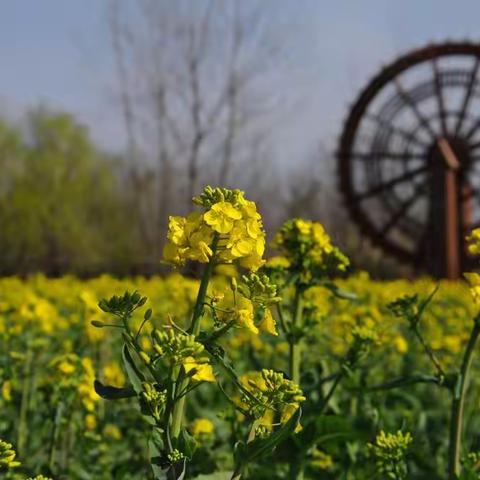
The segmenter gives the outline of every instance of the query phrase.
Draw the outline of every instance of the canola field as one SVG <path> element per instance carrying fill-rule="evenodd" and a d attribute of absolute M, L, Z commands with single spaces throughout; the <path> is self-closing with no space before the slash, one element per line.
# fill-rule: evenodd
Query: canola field
<path fill-rule="evenodd" d="M 95 377 L 106 384 L 121 387 L 127 382 L 118 354 L 122 338 L 106 328 L 93 328 L 91 320 L 108 320 L 108 315 L 97 307 L 99 300 L 119 292 L 138 290 L 148 297 L 147 305 L 153 308 L 152 323 L 157 326 L 167 323 L 170 316 L 182 326 L 193 307 L 198 287 L 197 281 L 174 274 L 165 278 L 119 280 L 106 276 L 86 281 L 71 278 L 53 279 L 37 276 L 25 281 L 13 277 L 0 280 L 1 398 L 0 436 L 15 445 L 21 466 L 11 471 L 21 479 L 41 470 L 58 478 L 99 479 L 141 479 L 149 476 L 147 440 L 150 428 L 131 399 L 111 403 L 102 399 L 94 390 Z M 323 287 L 314 287 L 306 300 L 312 320 L 304 354 L 304 388 L 307 396 L 322 395 L 328 385 L 321 380 L 336 370 L 351 341 L 351 331 L 357 324 L 378 330 L 379 339 L 355 376 L 337 390 L 318 440 L 305 457 L 305 468 L 310 478 L 340 478 L 343 470 L 355 472 L 356 478 L 370 465 L 366 445 L 381 430 L 407 429 L 415 435 L 415 450 L 409 460 L 419 478 L 439 478 L 446 456 L 448 433 L 448 392 L 425 385 L 406 387 L 388 392 L 357 392 L 358 385 L 376 385 L 407 374 L 432 374 L 432 369 L 407 325 L 389 312 L 385 305 L 404 294 L 427 294 L 435 287 L 431 281 L 373 282 L 364 273 L 338 283 L 344 289 L 359 296 L 355 300 L 339 299 Z M 186 426 L 199 445 L 194 465 L 199 474 L 232 467 L 228 453 L 238 427 L 228 410 L 228 402 L 206 387 L 200 387 L 187 413 Z M 425 315 L 422 328 L 445 368 L 455 365 L 466 341 L 475 310 L 467 287 L 460 283 L 443 283 Z M 282 371 L 288 371 L 288 344 L 283 338 L 240 330 L 225 341 L 239 372 L 246 373 L 257 369 L 258 363 Z M 286 462 L 276 458 L 277 477 L 269 477 L 270 462 L 257 466 L 256 478 L 288 478 Z M 475 435 L 477 399 L 471 407 L 470 435 Z M 227 283 L 229 278 L 218 273 L 214 283 Z M 148 342 L 146 333 L 139 342 Z"/>
<path fill-rule="evenodd" d="M 85 281 L 70 277 L 50 279 L 38 274 L 27 279 L 0 278 L 0 476 L 7 479 L 82 479 L 89 480 L 192 479 L 215 480 L 264 479 L 478 479 L 480 423 L 477 413 L 480 403 L 476 341 L 480 333 L 478 314 L 479 275 L 467 275 L 469 282 L 397 281 L 372 281 L 366 272 L 348 273 L 348 260 L 333 244 L 321 225 L 302 219 L 289 220 L 274 237 L 275 256 L 265 258 L 265 236 L 255 204 L 245 199 L 242 192 L 208 188 L 195 200 L 202 210 L 185 217 L 171 217 L 164 259 L 176 266 L 197 262 L 203 272 L 198 280 L 176 272 L 164 277 L 119 279 L 106 275 Z M 470 237 L 472 253 L 479 246 L 479 231 Z"/>

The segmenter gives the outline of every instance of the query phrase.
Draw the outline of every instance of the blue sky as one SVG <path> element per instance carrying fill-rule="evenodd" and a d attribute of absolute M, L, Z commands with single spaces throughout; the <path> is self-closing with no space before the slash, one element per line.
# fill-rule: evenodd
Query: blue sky
<path fill-rule="evenodd" d="M 279 60 L 277 85 L 289 107 L 278 131 L 277 145 L 286 158 L 301 158 L 312 152 L 320 141 L 332 149 L 350 104 L 363 86 L 379 68 L 410 48 L 419 47 L 428 42 L 449 39 L 480 40 L 480 0 L 404 0 L 400 2 L 391 0 L 259 0 L 280 33 L 279 40 L 283 54 Z M 106 0 L 0 0 L 0 57 L 2 64 L 0 79 L 0 113 L 16 117 L 27 108 L 42 103 L 73 112 L 89 127 L 95 140 L 105 147 L 120 149 L 124 143 L 125 136 L 112 89 L 115 79 L 106 18 Z"/>

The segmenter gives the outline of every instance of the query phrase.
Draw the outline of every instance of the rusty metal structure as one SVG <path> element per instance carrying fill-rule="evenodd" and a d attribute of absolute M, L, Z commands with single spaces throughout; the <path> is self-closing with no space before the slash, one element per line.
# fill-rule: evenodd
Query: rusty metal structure
<path fill-rule="evenodd" d="M 379 72 L 361 93 L 351 109 L 340 138 L 338 157 L 340 187 L 350 214 L 363 233 L 386 252 L 414 265 L 417 271 L 427 272 L 435 277 L 457 278 L 473 262 L 466 251 L 464 237 L 472 229 L 480 225 L 480 44 L 462 42 L 427 46 L 402 56 Z"/>

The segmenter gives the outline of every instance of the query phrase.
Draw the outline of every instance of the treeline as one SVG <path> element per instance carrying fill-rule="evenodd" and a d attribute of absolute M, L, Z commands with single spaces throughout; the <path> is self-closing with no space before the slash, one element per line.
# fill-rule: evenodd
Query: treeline
<path fill-rule="evenodd" d="M 16 274 L 23 275 L 39 272 L 54 276 L 69 273 L 88 277 L 105 271 L 118 275 L 151 274 L 165 271 L 161 258 L 169 215 L 181 214 L 190 209 L 188 176 L 182 163 L 173 163 L 166 173 L 159 165 L 151 164 L 146 160 L 136 164 L 134 170 L 128 153 L 114 155 L 100 150 L 90 138 L 88 129 L 79 123 L 72 115 L 40 108 L 28 113 L 18 125 L 6 119 L 0 119 L 0 276 Z M 262 206 L 262 212 L 268 229 L 271 233 L 284 218 L 284 201 L 289 197 L 281 195 L 273 172 L 260 178 L 252 165 L 251 175 L 245 175 L 233 186 L 247 189 Z M 217 183 L 215 166 L 204 164 L 202 179 L 198 179 L 197 191 L 206 183 Z M 161 189 L 166 182 L 169 186 L 168 192 Z"/>
<path fill-rule="evenodd" d="M 129 270 L 135 257 L 136 229 L 132 227 L 132 207 L 123 191 L 124 182 L 121 176 L 121 160 L 99 152 L 92 143 L 85 128 L 78 124 L 70 115 L 49 113 L 44 110 L 38 110 L 29 114 L 21 126 L 14 126 L 3 119 L 0 124 L 0 274 L 24 274 L 38 270 L 53 275 L 68 272 L 88 274 L 106 270 L 120 273 Z"/>
<path fill-rule="evenodd" d="M 102 151 L 92 142 L 87 128 L 78 123 L 72 115 L 37 109 L 27 114 L 20 124 L 0 119 L 0 275 L 25 275 L 39 271 L 53 276 L 71 273 L 84 277 L 109 272 L 117 275 L 150 274 L 162 272 L 161 255 L 169 216 L 186 212 L 189 187 L 184 165 L 173 163 L 168 172 L 146 162 L 137 164 L 134 172 L 128 154 L 116 155 Z M 330 186 L 333 173 L 325 172 L 325 165 L 334 166 L 334 160 L 325 153 L 320 152 L 295 173 L 282 181 L 281 169 L 263 164 L 263 174 L 258 173 L 257 164 L 246 165 L 245 175 L 229 182 L 227 186 L 244 188 L 259 205 L 269 238 L 286 218 L 301 216 L 323 222 L 337 243 L 353 258 L 356 265 L 383 276 L 395 275 L 399 268 L 362 240 L 339 204 L 338 193 Z M 198 181 L 197 190 L 207 183 L 217 184 L 217 168 L 206 163 L 203 178 Z M 170 187 L 167 193 L 161 189 L 166 182 Z"/>

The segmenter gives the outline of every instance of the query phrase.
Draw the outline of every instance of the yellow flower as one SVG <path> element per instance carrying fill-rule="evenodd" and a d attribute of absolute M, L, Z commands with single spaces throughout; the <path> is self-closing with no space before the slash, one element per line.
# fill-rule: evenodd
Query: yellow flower
<path fill-rule="evenodd" d="M 243 297 L 240 297 L 237 304 L 236 317 L 237 323 L 241 326 L 246 328 L 250 331 L 255 334 L 260 333 L 254 322 L 254 309 L 253 304 L 250 300 Z"/>
<path fill-rule="evenodd" d="M 264 313 L 264 317 L 262 322 L 260 324 L 260 330 L 275 336 L 279 336 L 276 327 L 276 322 L 270 310 L 270 309 L 267 308 Z"/>
<path fill-rule="evenodd" d="M 234 221 L 242 218 L 241 212 L 234 208 L 232 204 L 228 202 L 218 202 L 213 205 L 209 211 L 205 213 L 204 218 L 205 222 L 217 232 L 221 234 L 226 234 L 230 232 L 234 225 Z"/>
<path fill-rule="evenodd" d="M 58 371 L 66 375 L 72 374 L 76 369 L 75 365 L 74 365 L 67 360 L 62 360 L 57 366 Z"/>
<path fill-rule="evenodd" d="M 119 440 L 122 438 L 122 434 L 120 430 L 116 425 L 112 424 L 106 424 L 103 430 L 103 434 L 104 436 L 114 440 Z"/>
<path fill-rule="evenodd" d="M 211 365 L 207 363 L 200 363 L 193 357 L 186 357 L 182 363 L 186 373 L 188 373 L 194 370 L 196 372 L 192 375 L 192 379 L 199 382 L 201 381 L 214 382 L 216 381 Z"/>
<path fill-rule="evenodd" d="M 408 350 L 408 343 L 406 339 L 401 335 L 396 335 L 393 341 L 394 346 L 398 353 L 406 353 Z"/>
<path fill-rule="evenodd" d="M 284 408 L 281 414 L 281 423 L 283 424 L 287 422 L 295 413 L 298 410 L 299 406 L 298 404 L 289 404 L 284 407 Z M 302 426 L 299 422 L 298 424 L 295 428 L 294 433 L 299 433 L 303 428 Z M 300 401 L 304 401 L 306 397 L 301 397 Z"/>
<path fill-rule="evenodd" d="M 78 392 L 82 403 L 85 409 L 89 412 L 94 412 L 96 403 L 100 400 L 100 398 L 95 391 L 94 387 L 95 373 L 93 365 L 92 359 L 88 357 L 84 357 L 81 362 L 83 370 L 82 380 L 78 387 Z"/>
<path fill-rule="evenodd" d="M 3 383 L 2 388 L 2 396 L 6 402 L 10 402 L 12 399 L 11 391 L 12 389 L 12 385 L 10 380 L 7 380 Z"/>
<path fill-rule="evenodd" d="M 209 419 L 205 418 L 198 418 L 191 423 L 189 427 L 190 432 L 193 436 L 198 437 L 204 435 L 209 435 L 213 433 L 214 429 L 214 425 Z"/>
<path fill-rule="evenodd" d="M 473 273 L 464 273 L 464 276 L 467 280 L 470 285 L 470 291 L 474 301 L 476 304 L 480 304 L 480 275 L 472 272 Z"/>
<path fill-rule="evenodd" d="M 100 312 L 99 308 L 98 307 L 98 300 L 94 293 L 90 291 L 86 290 L 84 290 L 79 294 L 80 298 L 84 303 L 86 308 L 89 310 L 96 312 Z"/>
<path fill-rule="evenodd" d="M 169 221 L 167 238 L 175 245 L 180 246 L 185 244 L 186 240 L 185 227 L 187 222 L 186 218 L 178 216 L 170 216 Z"/>
<path fill-rule="evenodd" d="M 211 228 L 205 225 L 202 214 L 195 212 L 190 214 L 186 217 L 170 217 L 169 226 L 169 230 L 167 235 L 168 241 L 163 250 L 163 254 L 164 260 L 170 263 L 178 265 L 184 264 L 186 260 L 195 260 L 204 263 L 208 262 L 212 254 L 210 246 L 213 236 L 213 232 Z"/>
<path fill-rule="evenodd" d="M 176 265 L 179 265 L 183 263 L 183 258 L 182 253 L 178 246 L 173 243 L 167 243 L 163 249 L 163 257 L 166 262 Z"/>
<path fill-rule="evenodd" d="M 266 263 L 267 266 L 273 268 L 277 268 L 288 269 L 291 265 L 290 261 L 285 257 L 281 256 L 275 256 L 270 258 L 269 258 Z"/>
<path fill-rule="evenodd" d="M 315 449 L 312 455 L 313 459 L 310 463 L 312 467 L 321 470 L 326 470 L 330 469 L 333 465 L 333 461 L 332 457 L 319 449 Z"/>
<path fill-rule="evenodd" d="M 299 232 L 303 235 L 309 235 L 311 231 L 311 222 L 301 219 L 296 219 L 295 221 L 295 225 Z"/>
<path fill-rule="evenodd" d="M 253 254 L 246 257 L 240 259 L 239 264 L 244 268 L 255 272 L 256 271 L 265 263 L 263 259 L 258 255 L 257 254 Z"/>
<path fill-rule="evenodd" d="M 468 251 L 473 255 L 479 255 L 480 253 L 480 228 L 477 228 L 472 231 L 470 235 L 466 237 L 466 239 L 468 243 Z"/>
<path fill-rule="evenodd" d="M 208 244 L 203 241 L 199 241 L 195 246 L 196 248 L 192 250 L 190 257 L 191 260 L 195 260 L 201 263 L 207 263 L 211 257 L 213 253 L 211 249 Z"/>
<path fill-rule="evenodd" d="M 120 387 L 125 384 L 125 376 L 122 370 L 119 365 L 115 362 L 109 362 L 103 367 L 102 372 L 105 383 L 109 385 Z"/>
<path fill-rule="evenodd" d="M 312 225 L 312 234 L 315 241 L 318 247 L 322 249 L 328 253 L 332 251 L 331 240 L 329 236 L 326 232 L 324 228 L 320 223 L 314 222 Z"/>
<path fill-rule="evenodd" d="M 85 426 L 87 430 L 95 430 L 97 423 L 96 417 L 92 414 L 87 414 L 85 417 Z"/>
<path fill-rule="evenodd" d="M 246 230 L 244 226 L 236 226 L 231 233 L 229 241 L 227 244 L 227 248 L 229 248 L 231 253 L 233 257 L 238 258 L 245 257 L 251 254 L 256 249 L 257 243 L 256 239 L 248 238 Z"/>

